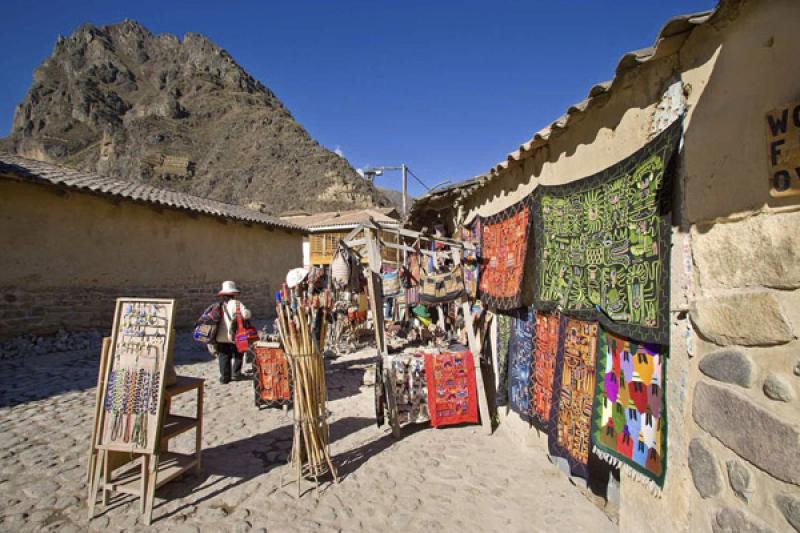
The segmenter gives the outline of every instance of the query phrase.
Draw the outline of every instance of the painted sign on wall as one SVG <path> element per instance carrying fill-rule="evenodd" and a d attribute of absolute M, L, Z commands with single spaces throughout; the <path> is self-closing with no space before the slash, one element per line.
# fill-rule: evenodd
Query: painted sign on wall
<path fill-rule="evenodd" d="M 800 195 L 800 102 L 780 107 L 766 114 L 767 143 L 770 193 L 773 197 Z"/>

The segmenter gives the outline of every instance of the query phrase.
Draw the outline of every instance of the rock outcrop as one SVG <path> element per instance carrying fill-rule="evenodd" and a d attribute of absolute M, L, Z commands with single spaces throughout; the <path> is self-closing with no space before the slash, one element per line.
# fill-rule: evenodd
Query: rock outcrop
<path fill-rule="evenodd" d="M 229 54 L 202 35 L 189 33 L 181 40 L 171 34 L 155 35 L 134 21 L 99 27 L 83 25 L 67 38 L 58 38 L 52 55 L 35 70 L 33 85 L 16 111 L 10 135 L 0 141 L 0 149 L 26 156 L 242 205 L 262 201 L 273 214 L 292 209 L 323 210 L 389 205 L 385 197 L 370 183 L 359 176 L 346 160 L 316 143 L 288 111 L 277 97 L 238 65 Z"/>

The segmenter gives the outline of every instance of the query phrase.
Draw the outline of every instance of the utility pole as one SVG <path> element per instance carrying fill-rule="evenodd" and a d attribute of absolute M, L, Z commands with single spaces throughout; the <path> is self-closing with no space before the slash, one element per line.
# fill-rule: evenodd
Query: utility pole
<path fill-rule="evenodd" d="M 407 167 L 405 163 L 401 164 L 402 178 L 402 214 L 405 219 L 408 213 L 407 205 L 408 201 L 407 196 L 407 177 L 408 171 Z"/>

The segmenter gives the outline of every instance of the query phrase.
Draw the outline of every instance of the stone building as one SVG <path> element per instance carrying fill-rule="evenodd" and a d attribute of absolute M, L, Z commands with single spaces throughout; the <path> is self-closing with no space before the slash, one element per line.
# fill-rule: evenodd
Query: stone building
<path fill-rule="evenodd" d="M 800 32 L 800 3 L 795 0 L 723 0 L 713 12 L 688 15 L 668 21 L 651 47 L 624 55 L 611 81 L 593 86 L 588 96 L 482 176 L 416 201 L 410 217 L 416 226 L 438 219 L 453 229 L 478 215 L 489 216 L 518 201 L 541 184 L 562 184 L 591 175 L 634 153 L 674 118 L 685 112 L 683 141 L 675 179 L 671 268 L 671 352 L 667 371 L 668 467 L 662 498 L 653 497 L 642 485 L 623 476 L 618 489 L 620 527 L 629 531 L 800 531 L 800 237 L 791 228 L 800 223 L 800 198 L 769 189 L 796 189 L 800 178 L 800 142 L 790 137 L 800 135 Z M 547 451 L 546 440 L 513 415 L 501 413 L 502 423 L 522 444 Z M 772 140 L 776 129 L 790 132 L 785 139 Z M 775 164 L 786 166 L 786 173 L 774 170 Z"/>
<path fill-rule="evenodd" d="M 258 319 L 274 315 L 274 291 L 284 280 L 288 270 L 301 264 L 304 228 L 245 208 L 143 185 L 76 171 L 12 155 L 0 154 L 0 272 L 0 338 L 30 333 L 45 334 L 64 329 L 110 329 L 116 297 L 128 296 L 177 298 L 177 326 L 188 327 L 213 300 L 222 280 L 234 279 L 243 291 L 242 297 Z"/>

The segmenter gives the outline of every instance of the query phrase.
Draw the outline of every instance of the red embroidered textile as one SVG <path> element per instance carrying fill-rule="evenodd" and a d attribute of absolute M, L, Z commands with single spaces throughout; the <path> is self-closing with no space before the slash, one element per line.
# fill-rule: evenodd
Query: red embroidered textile
<path fill-rule="evenodd" d="M 496 214 L 481 220 L 481 260 L 479 280 L 479 298 L 491 308 L 502 310 L 516 309 L 522 305 L 522 291 L 526 259 L 528 251 L 528 241 L 530 222 L 530 196 L 523 200 Z"/>
<path fill-rule="evenodd" d="M 292 401 L 292 391 L 291 387 L 288 360 L 283 350 L 279 347 L 265 346 L 261 343 L 256 343 L 254 363 L 255 369 L 254 384 L 256 405 L 260 407 L 271 407 L 285 405 Z"/>
<path fill-rule="evenodd" d="M 472 352 L 448 352 L 436 354 L 424 353 L 426 377 L 428 392 L 428 402 L 431 425 L 435 427 L 465 423 L 478 423 L 477 387 Z"/>

